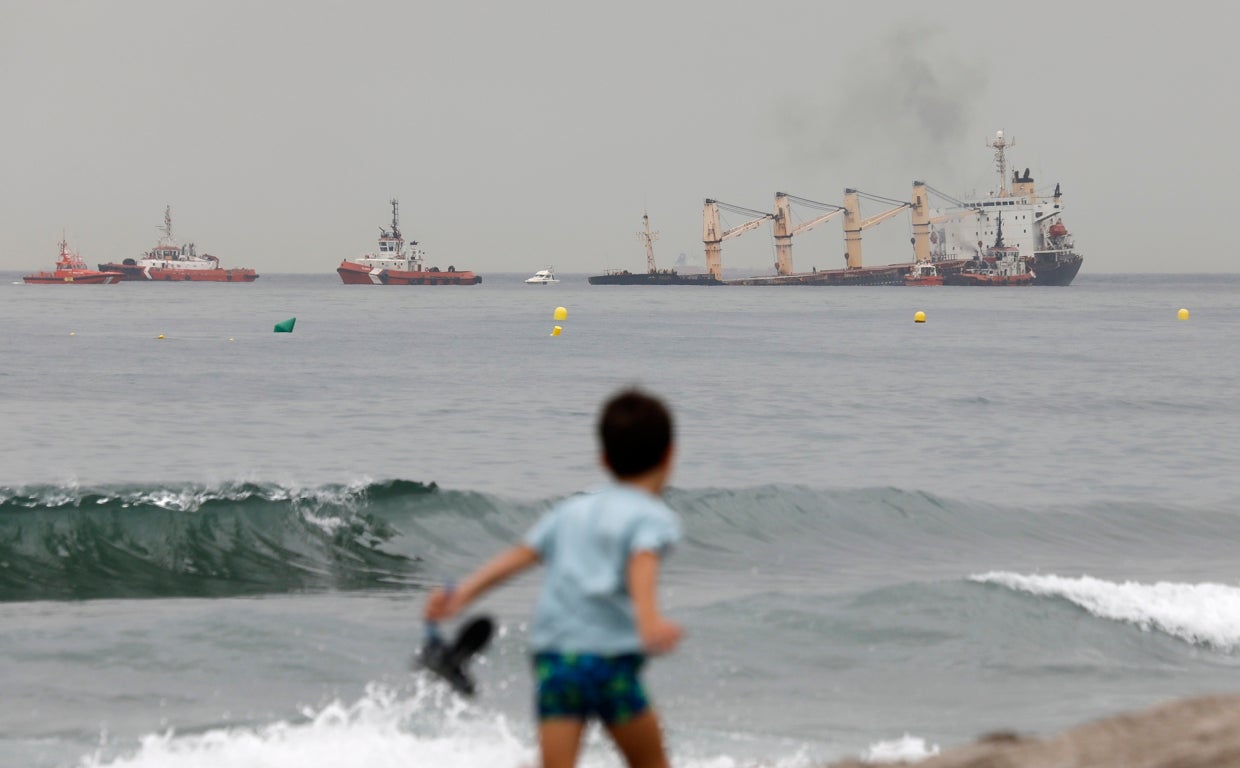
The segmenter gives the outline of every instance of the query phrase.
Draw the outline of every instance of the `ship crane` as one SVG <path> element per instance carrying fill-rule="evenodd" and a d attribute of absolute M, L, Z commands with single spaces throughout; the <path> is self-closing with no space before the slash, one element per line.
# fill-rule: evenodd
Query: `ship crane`
<path fill-rule="evenodd" d="M 843 207 L 814 201 L 777 191 L 775 198 L 775 214 L 773 225 L 776 253 L 776 270 L 779 275 L 791 275 L 793 271 L 791 252 L 792 248 L 792 237 L 807 231 L 846 211 Z M 826 212 L 796 226 L 791 226 L 791 202 Z"/>
<path fill-rule="evenodd" d="M 966 206 L 963 202 L 959 201 L 920 181 L 914 181 L 912 190 L 913 198 L 911 212 L 913 235 L 912 239 L 915 263 L 928 263 L 931 259 L 930 236 L 931 225 L 956 219 L 980 215 L 980 208 Z M 933 217 L 929 216 L 929 209 L 927 190 L 953 203 L 962 210 Z"/>
<path fill-rule="evenodd" d="M 703 238 L 707 271 L 718 280 L 722 280 L 721 247 L 723 241 L 732 238 L 756 228 L 766 221 L 775 218 L 774 214 L 749 209 L 706 198 L 704 202 L 703 225 Z M 721 231 L 719 209 L 753 218 L 737 226 Z"/>
<path fill-rule="evenodd" d="M 651 275 L 657 272 L 653 249 L 653 242 L 659 238 L 659 232 L 650 230 L 648 214 L 645 211 L 642 218 L 643 222 L 644 231 L 638 232 L 637 237 L 638 241 L 643 243 L 646 251 L 648 268 L 647 271 Z"/>
<path fill-rule="evenodd" d="M 907 208 L 912 208 L 912 203 L 895 200 L 865 193 L 852 189 L 846 189 L 844 199 L 844 229 L 847 265 L 847 269 L 859 269 L 863 266 L 861 246 L 861 232 L 894 216 Z M 882 203 L 894 205 L 894 207 L 862 221 L 860 213 L 860 198 Z"/>

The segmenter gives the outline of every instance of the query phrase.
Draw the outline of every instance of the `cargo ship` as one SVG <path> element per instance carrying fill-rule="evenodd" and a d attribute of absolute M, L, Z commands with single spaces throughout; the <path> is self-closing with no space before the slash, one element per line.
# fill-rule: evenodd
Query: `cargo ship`
<path fill-rule="evenodd" d="M 378 254 L 369 253 L 351 260 L 343 260 L 337 270 L 344 284 L 386 285 L 474 285 L 481 283 L 481 277 L 470 271 L 459 271 L 451 264 L 445 272 L 436 266 L 424 267 L 425 255 L 415 240 L 405 241 L 399 227 L 399 202 L 395 198 L 390 201 L 392 208 L 392 222 L 390 230 L 381 228 Z"/>
<path fill-rule="evenodd" d="M 1073 239 L 1063 221 L 1064 204 L 1060 183 L 1056 184 L 1050 197 L 1039 196 L 1035 189 L 1035 181 L 1027 167 L 1021 172 L 1013 170 L 1009 188 L 1006 151 L 1015 145 L 1015 140 L 999 130 L 987 145 L 995 150 L 995 162 L 999 177 L 999 188 L 990 194 L 950 201 L 954 209 L 976 212 L 967 216 L 936 211 L 941 215 L 932 218 L 930 258 L 945 275 L 960 271 L 972 261 L 987 258 L 987 249 L 984 244 L 994 239 L 1002 229 L 1005 247 L 1015 249 L 1023 260 L 1033 285 L 1068 286 L 1083 266 L 1083 256 L 1076 252 Z"/>
<path fill-rule="evenodd" d="M 209 254 L 197 255 L 194 243 L 179 244 L 173 237 L 170 206 L 166 206 L 162 235 L 156 246 L 137 259 L 127 258 L 119 263 L 98 264 L 100 270 L 120 272 L 123 280 L 224 282 L 253 283 L 260 276 L 251 268 L 236 268 L 226 269 L 221 266 L 218 258 Z"/>
<path fill-rule="evenodd" d="M 642 218 L 643 222 L 643 230 L 637 233 L 638 241 L 644 243 L 647 259 L 647 271 L 643 273 L 635 273 L 622 269 L 605 270 L 603 275 L 590 276 L 587 281 L 592 285 L 721 285 L 722 281 L 710 273 L 692 274 L 681 274 L 675 269 L 658 269 L 654 258 L 653 243 L 658 238 L 659 234 L 650 230 L 648 214 L 644 213 Z"/>
<path fill-rule="evenodd" d="M 1050 196 L 1039 195 L 1029 171 L 1013 172 L 1009 189 L 1006 153 L 1016 142 L 999 130 L 985 145 L 993 149 L 1000 180 L 996 191 L 959 200 L 940 192 L 922 181 L 913 181 L 911 197 L 903 201 L 846 188 L 841 204 L 823 203 L 778 191 L 771 213 L 707 199 L 703 211 L 703 238 L 708 273 L 724 285 L 812 285 L 821 286 L 932 285 L 937 283 L 924 279 L 926 267 L 932 265 L 945 284 L 996 285 L 994 271 L 1005 272 L 998 284 L 1070 285 L 1084 263 L 1062 218 L 1064 203 L 1059 183 Z M 772 226 L 776 259 L 774 275 L 723 280 L 722 246 L 725 241 L 755 229 L 769 221 Z M 846 265 L 845 269 L 794 271 L 792 256 L 793 238 L 836 217 L 842 217 Z M 911 218 L 913 261 L 872 267 L 864 264 L 862 256 L 862 232 L 906 211 Z M 1000 216 L 1006 223 L 1005 254 L 1023 261 L 1023 273 L 1007 266 L 997 271 L 991 243 L 997 235 Z M 868 216 L 862 213 L 862 200 L 882 206 L 883 210 Z M 961 282 L 951 279 L 968 267 L 972 276 Z M 721 212 L 742 218 L 725 227 Z M 942 202 L 936 208 L 931 202 L 931 193 Z M 803 212 L 801 216 L 793 216 L 793 205 Z"/>
<path fill-rule="evenodd" d="M 26 284 L 114 284 L 120 282 L 123 276 L 119 271 L 91 271 L 78 254 L 69 249 L 66 239 L 62 236 L 60 243 L 60 255 L 52 272 L 42 271 L 22 277 Z"/>

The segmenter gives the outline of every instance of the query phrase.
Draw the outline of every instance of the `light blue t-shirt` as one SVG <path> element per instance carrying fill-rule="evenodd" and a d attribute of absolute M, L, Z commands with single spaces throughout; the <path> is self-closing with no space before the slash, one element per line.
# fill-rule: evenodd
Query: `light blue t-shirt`
<path fill-rule="evenodd" d="M 532 626 L 531 645 L 533 651 L 611 655 L 642 652 L 627 584 L 627 561 L 635 551 L 652 551 L 661 555 L 681 538 L 680 525 L 673 511 L 659 498 L 633 486 L 618 483 L 565 499 L 545 514 L 525 536 L 524 543 L 539 553 L 546 571 Z"/>

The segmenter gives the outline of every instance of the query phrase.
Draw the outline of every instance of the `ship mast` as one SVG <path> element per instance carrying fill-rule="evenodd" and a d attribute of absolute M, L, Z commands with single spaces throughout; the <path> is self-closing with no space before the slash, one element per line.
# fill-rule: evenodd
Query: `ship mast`
<path fill-rule="evenodd" d="M 398 227 L 398 198 L 394 198 L 390 200 L 393 212 L 392 227 L 392 237 L 397 238 L 401 237 Z"/>
<path fill-rule="evenodd" d="M 653 242 L 659 238 L 659 233 L 650 231 L 648 214 L 644 211 L 643 218 L 644 231 L 636 233 L 638 241 L 644 243 L 647 257 L 648 273 L 654 274 L 657 270 L 653 252 Z"/>
<path fill-rule="evenodd" d="M 1009 139 L 1005 138 L 1003 130 L 998 130 L 994 139 L 988 142 L 986 145 L 995 149 L 995 159 L 996 165 L 1001 181 L 999 197 L 1008 197 L 1005 150 L 1010 147 L 1014 147 L 1016 143 L 1015 136 Z"/>
<path fill-rule="evenodd" d="M 170 206 L 168 204 L 165 211 L 163 232 L 164 230 L 164 237 L 171 242 L 172 236 Z"/>

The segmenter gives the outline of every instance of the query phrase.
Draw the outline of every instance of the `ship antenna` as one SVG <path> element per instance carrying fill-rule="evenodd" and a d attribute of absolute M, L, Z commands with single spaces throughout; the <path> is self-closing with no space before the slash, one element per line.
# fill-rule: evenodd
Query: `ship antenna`
<path fill-rule="evenodd" d="M 648 273 L 654 274 L 657 270 L 654 258 L 652 243 L 659 238 L 659 233 L 650 231 L 648 215 L 644 210 L 643 219 L 644 231 L 637 233 L 638 241 L 644 243 L 646 251 L 648 267 Z"/>
<path fill-rule="evenodd" d="M 994 249 L 999 249 L 1004 247 L 1002 228 L 1002 214 L 999 212 L 997 219 L 996 237 L 994 245 Z"/>
<path fill-rule="evenodd" d="M 172 236 L 170 205 L 166 206 L 164 221 L 164 234 L 167 239 L 171 240 Z"/>
<path fill-rule="evenodd" d="M 392 198 L 390 202 L 391 202 L 393 212 L 392 227 L 392 236 L 396 238 L 401 238 L 398 227 L 398 198 Z"/>
<path fill-rule="evenodd" d="M 995 138 L 986 144 L 995 149 L 995 160 L 997 169 L 1001 180 L 1000 193 L 1000 197 L 1006 197 L 1008 193 L 1007 187 L 1006 162 L 1005 150 L 1016 145 L 1015 137 L 1005 138 L 1003 130 L 996 131 Z"/>

